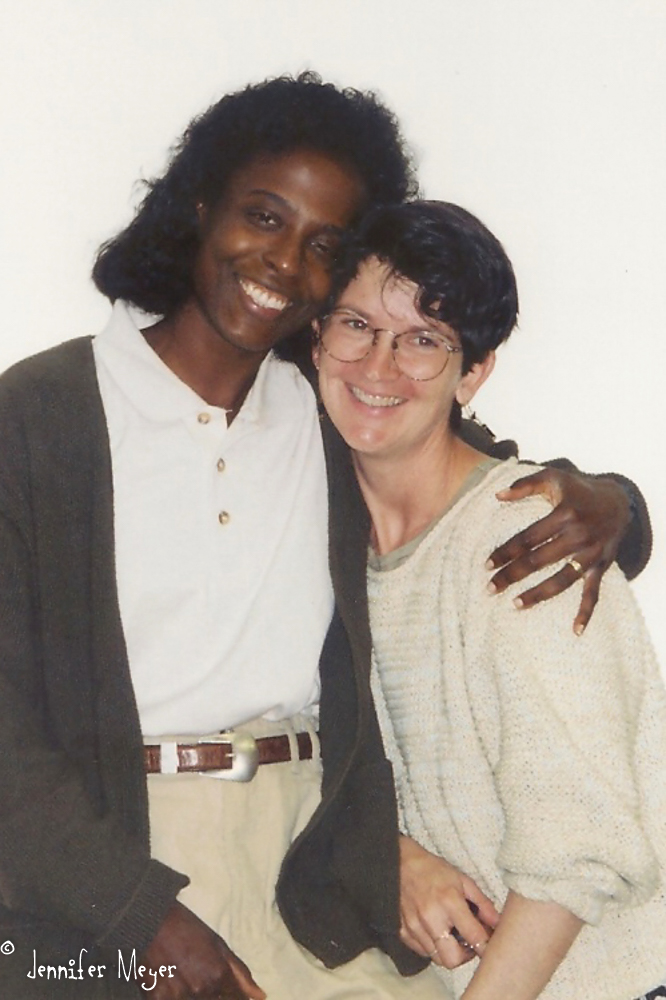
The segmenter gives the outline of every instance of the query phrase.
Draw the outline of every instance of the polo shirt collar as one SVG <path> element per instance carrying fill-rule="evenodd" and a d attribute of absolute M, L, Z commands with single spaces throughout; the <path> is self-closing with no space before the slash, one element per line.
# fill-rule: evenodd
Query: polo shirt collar
<path fill-rule="evenodd" d="M 148 344 L 140 331 L 159 321 L 160 317 L 146 313 L 125 301 L 116 300 L 110 320 L 96 339 L 96 350 L 108 372 L 131 403 L 145 417 L 156 422 L 191 421 L 193 416 L 203 410 L 219 413 L 225 411 L 207 403 L 169 368 Z M 271 369 L 283 363 L 270 352 L 263 361 L 234 424 L 252 423 L 279 420 L 285 415 L 274 392 L 269 391 L 267 383 Z"/>

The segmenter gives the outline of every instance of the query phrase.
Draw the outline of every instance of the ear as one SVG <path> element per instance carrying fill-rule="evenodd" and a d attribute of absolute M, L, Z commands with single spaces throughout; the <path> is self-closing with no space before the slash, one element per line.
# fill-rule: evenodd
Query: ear
<path fill-rule="evenodd" d="M 474 365 L 461 379 L 456 390 L 456 398 L 460 405 L 465 406 L 471 401 L 476 393 L 493 371 L 495 364 L 495 351 L 491 351 L 482 362 Z"/>

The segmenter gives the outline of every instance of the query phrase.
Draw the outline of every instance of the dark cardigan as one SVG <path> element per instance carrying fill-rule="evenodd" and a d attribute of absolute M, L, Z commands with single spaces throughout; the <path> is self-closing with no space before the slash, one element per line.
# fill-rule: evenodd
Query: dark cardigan
<path fill-rule="evenodd" d="M 2 463 L 0 470 L 0 896 L 0 926 L 8 936 L 19 927 L 60 949 L 77 945 L 143 949 L 153 937 L 171 903 L 188 879 L 150 858 L 146 784 L 142 761 L 142 741 L 118 607 L 114 562 L 112 473 L 107 431 L 89 338 L 67 343 L 15 366 L 0 379 Z M 322 805 L 286 856 L 278 887 L 278 903 L 292 933 L 329 966 L 341 964 L 373 944 L 388 950 L 403 972 L 416 971 L 424 963 L 399 942 L 396 820 L 391 769 L 384 756 L 369 689 L 370 640 L 364 594 L 365 544 L 359 546 L 355 581 L 338 579 L 342 599 L 321 653 L 321 739 L 324 768 Z M 335 505 L 342 481 L 333 475 L 331 503 Z M 0 984 L 8 960 L 0 962 Z"/>
<path fill-rule="evenodd" d="M 188 878 L 151 859 L 141 735 L 118 607 L 114 561 L 112 473 L 107 431 L 89 338 L 69 342 L 15 366 L 0 379 L 2 462 L 0 469 L 0 929 L 6 938 L 20 934 L 62 958 L 71 947 L 144 949 Z M 368 519 L 344 444 L 325 418 L 323 428 L 329 472 L 331 569 L 338 606 L 321 655 L 322 803 L 285 858 L 277 889 L 281 913 L 294 936 L 331 967 L 345 962 L 372 945 L 387 950 L 403 973 L 417 972 L 426 963 L 399 942 L 397 827 L 391 769 L 384 755 L 369 688 L 370 639 L 365 588 Z M 0 959 L 0 986 L 12 960 Z"/>

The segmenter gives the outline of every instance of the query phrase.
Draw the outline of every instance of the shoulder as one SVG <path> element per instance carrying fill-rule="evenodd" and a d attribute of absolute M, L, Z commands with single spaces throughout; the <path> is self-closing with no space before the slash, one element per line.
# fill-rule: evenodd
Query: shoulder
<path fill-rule="evenodd" d="M 511 486 L 515 480 L 538 471 L 540 466 L 520 462 L 514 458 L 509 458 L 490 469 L 480 482 L 458 501 L 452 511 L 452 523 L 457 534 L 464 535 L 473 546 L 490 546 L 489 551 L 546 514 L 552 509 L 547 501 L 541 496 L 529 497 L 522 500 L 509 502 L 498 500 L 497 493 Z"/>
<path fill-rule="evenodd" d="M 521 463 L 512 458 L 502 462 L 487 472 L 484 478 L 458 500 L 433 533 L 431 560 L 436 561 L 442 582 L 446 582 L 448 600 L 454 600 L 464 618 L 475 618 L 477 614 L 485 614 L 492 609 L 486 599 L 491 573 L 487 566 L 488 557 L 498 547 L 548 514 L 553 509 L 542 496 L 530 497 L 516 501 L 505 501 L 497 499 L 497 493 L 509 487 L 515 480 L 535 471 L 538 467 Z M 493 597 L 494 606 L 500 603 L 512 608 L 512 598 L 528 588 L 524 581 L 508 589 L 500 600 L 497 596 Z M 529 584 L 534 585 L 553 572 L 552 567 L 532 575 Z"/>
<path fill-rule="evenodd" d="M 0 400 L 11 398 L 19 398 L 27 393 L 35 400 L 35 392 L 38 400 L 41 393 L 65 392 L 94 378 L 94 363 L 91 337 L 81 337 L 58 345 L 18 362 L 4 372 L 0 377 Z"/>
<path fill-rule="evenodd" d="M 75 456 L 84 438 L 102 430 L 104 423 L 103 409 L 97 381 L 91 338 L 81 338 L 64 343 L 17 363 L 0 376 L 0 424 L 2 431 L 5 464 L 20 466 L 25 463 L 27 452 L 42 459 L 49 454 L 71 453 Z"/>
<path fill-rule="evenodd" d="M 512 600 L 522 592 L 541 583 L 564 565 L 564 561 L 535 570 L 528 579 L 517 582 L 498 595 L 488 595 L 486 588 L 491 574 L 484 564 L 494 549 L 550 512 L 551 506 L 541 495 L 516 501 L 499 501 L 495 493 L 509 486 L 518 478 L 536 471 L 540 467 L 510 459 L 493 469 L 468 497 L 463 499 L 446 548 L 446 571 L 452 593 L 457 597 L 462 615 L 477 628 L 482 619 L 493 632 L 493 642 L 498 642 L 498 635 L 510 636 L 515 646 L 532 643 L 536 649 L 548 634 L 551 650 L 560 650 L 561 656 L 575 664 L 584 646 L 571 627 L 579 606 L 583 584 L 582 579 L 557 596 L 534 607 L 524 614 L 517 615 Z M 610 661 L 620 647 L 619 634 L 632 636 L 637 648 L 643 648 L 646 642 L 644 625 L 634 597 L 620 569 L 612 565 L 603 578 L 599 603 L 585 635 L 586 643 L 599 642 L 604 651 L 601 659 Z"/>

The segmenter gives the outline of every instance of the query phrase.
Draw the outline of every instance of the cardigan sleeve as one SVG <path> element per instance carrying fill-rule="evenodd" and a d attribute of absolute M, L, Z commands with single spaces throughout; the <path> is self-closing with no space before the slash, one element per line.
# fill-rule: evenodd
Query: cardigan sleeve
<path fill-rule="evenodd" d="M 22 921 L 31 918 L 81 930 L 108 946 L 142 949 L 150 942 L 180 889 L 187 883 L 186 877 L 150 858 L 148 838 L 133 833 L 90 778 L 99 764 L 91 706 L 95 702 L 74 666 L 90 657 L 85 617 L 75 595 L 85 590 L 85 575 L 77 572 L 92 556 L 75 543 L 88 528 L 90 512 L 76 507 L 74 479 L 49 437 L 58 421 L 56 407 L 49 405 L 36 446 L 29 446 L 24 416 L 33 414 L 41 408 L 39 381 L 26 376 L 22 368 L 3 376 L 0 397 L 3 455 L 0 478 L 0 920 L 13 913 Z M 79 378 L 67 393 L 66 412 L 73 413 L 64 437 L 76 438 L 76 427 L 89 427 L 95 414 L 84 406 L 86 380 Z M 35 470 L 40 461 L 46 461 L 62 482 L 61 493 L 72 502 L 64 505 Z M 73 447 L 80 478 L 92 479 L 92 469 L 77 441 Z M 69 350 L 55 355 L 71 375 L 78 355 Z M 52 512 L 48 527 L 37 533 L 35 507 Z M 56 537 L 70 539 L 64 550 L 72 555 L 63 565 L 60 548 L 51 546 Z M 44 625 L 47 602 L 64 610 Z M 45 564 L 53 575 L 44 577 Z"/>
<path fill-rule="evenodd" d="M 582 638 L 565 625 L 573 616 L 580 597 L 580 583 L 555 599 L 523 613 L 511 603 L 520 586 L 495 597 L 482 592 L 485 578 L 478 574 L 468 599 L 467 674 L 487 724 L 489 704 L 495 728 L 489 747 L 495 787 L 504 818 L 504 829 L 496 860 L 506 886 L 527 897 L 557 902 L 587 922 L 598 923 L 607 908 L 632 906 L 646 901 L 659 883 L 659 867 L 646 804 L 658 787 L 666 753 L 666 701 L 658 667 L 638 609 L 623 575 L 613 566 L 604 579 L 597 611 Z M 532 499 L 516 505 L 498 507 L 478 551 L 520 529 L 539 514 L 544 502 Z"/>
<path fill-rule="evenodd" d="M 65 753 L 54 748 L 28 694 L 34 657 L 27 582 L 28 563 L 16 530 L 0 516 L 0 899 L 8 908 L 74 926 L 115 944 L 141 948 L 148 943 L 186 878 L 153 861 L 137 839 L 129 838 L 110 815 L 99 817 Z"/>

